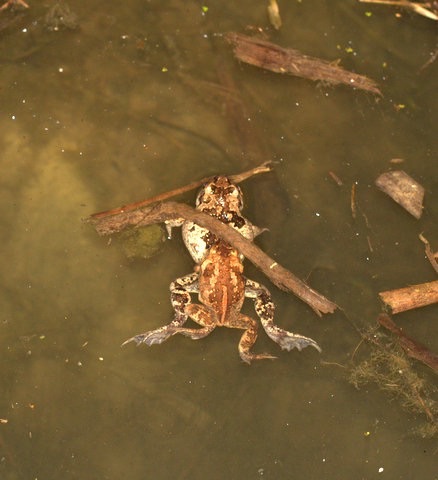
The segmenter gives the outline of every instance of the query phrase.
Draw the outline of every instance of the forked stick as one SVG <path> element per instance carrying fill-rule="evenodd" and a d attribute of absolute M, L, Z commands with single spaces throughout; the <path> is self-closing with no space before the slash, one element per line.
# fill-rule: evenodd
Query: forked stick
<path fill-rule="evenodd" d="M 91 215 L 90 219 L 101 219 L 109 216 L 128 212 L 145 207 L 151 204 L 163 201 L 178 195 L 192 190 L 197 188 L 211 180 L 214 177 L 210 176 L 193 182 L 187 185 L 162 193 L 150 198 L 129 204 L 113 209 L 96 213 Z M 255 168 L 246 171 L 239 174 L 228 176 L 233 183 L 239 183 L 254 175 L 271 171 L 273 162 L 268 161 Z"/>

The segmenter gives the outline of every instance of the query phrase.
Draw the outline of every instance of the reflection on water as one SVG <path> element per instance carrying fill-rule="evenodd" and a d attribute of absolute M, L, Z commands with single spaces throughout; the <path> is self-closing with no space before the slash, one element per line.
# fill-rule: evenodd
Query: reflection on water
<path fill-rule="evenodd" d="M 317 86 L 301 80 L 274 76 L 235 63 L 219 33 L 268 23 L 263 1 L 211 6 L 204 12 L 198 2 L 69 2 L 80 23 L 77 30 L 46 31 L 41 23 L 47 7 L 31 2 L 31 9 L 0 32 L 2 71 L 1 108 L 1 240 L 4 254 L 1 275 L 1 329 L 0 478 L 207 478 L 376 478 L 381 471 L 391 478 L 435 478 L 436 459 L 432 442 L 409 435 L 421 419 L 410 416 L 375 389 L 357 391 L 346 382 L 343 367 L 320 364 L 320 360 L 346 365 L 360 338 L 342 313 L 320 319 L 295 299 L 269 286 L 276 300 L 278 324 L 316 339 L 324 348 L 321 356 L 312 351 L 285 353 L 261 334 L 256 349 L 279 354 L 279 360 L 246 366 L 239 361 L 236 348 L 239 333 L 221 328 L 200 342 L 175 337 L 157 348 L 119 348 L 134 333 L 166 324 L 171 317 L 168 283 L 193 269 L 179 239 L 167 243 L 161 253 L 149 261 L 127 261 L 119 248 L 99 238 L 81 219 L 93 212 L 150 196 L 215 172 L 236 172 L 270 158 L 280 161 L 274 174 L 246 182 L 247 216 L 270 230 L 258 241 L 269 253 L 342 306 L 347 316 L 359 326 L 372 325 L 379 309 L 377 291 L 434 279 L 417 236 L 421 230 L 436 245 L 436 134 L 436 99 L 432 67 L 418 75 L 435 43 L 433 27 L 426 19 L 404 16 L 397 20 L 389 9 L 373 9 L 371 18 L 354 2 L 290 2 L 282 7 L 283 28 L 272 40 L 324 58 L 342 58 L 344 66 L 375 78 L 382 85 L 383 100 L 346 89 Z M 377 175 L 391 167 L 391 158 L 404 158 L 403 168 L 426 188 L 426 210 L 418 223 L 372 187 Z M 397 318 L 403 327 L 436 351 L 434 306 Z M 351 183 L 357 182 L 358 218 L 350 217 Z M 268 284 L 250 265 L 248 275 Z M 340 187 L 331 179 L 330 170 L 344 181 Z"/>

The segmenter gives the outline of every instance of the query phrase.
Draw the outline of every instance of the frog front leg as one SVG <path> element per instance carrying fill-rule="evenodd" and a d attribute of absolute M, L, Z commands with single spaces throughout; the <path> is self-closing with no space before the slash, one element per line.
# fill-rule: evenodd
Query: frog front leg
<path fill-rule="evenodd" d="M 125 341 L 122 346 L 133 341 L 138 345 L 144 343 L 150 346 L 154 344 L 161 344 L 171 336 L 179 332 L 181 328 L 188 319 L 188 315 L 185 310 L 191 303 L 190 293 L 198 293 L 198 274 L 195 272 L 175 280 L 170 286 L 171 298 L 171 302 L 175 312 L 175 316 L 172 322 L 157 329 L 146 332 L 135 336 Z"/>
<path fill-rule="evenodd" d="M 184 218 L 179 218 L 172 220 L 168 220 L 164 222 L 168 236 L 166 237 L 170 240 L 172 237 L 172 228 L 180 227 L 184 224 L 185 220 Z"/>
<path fill-rule="evenodd" d="M 321 352 L 321 348 L 313 339 L 284 330 L 274 324 L 273 320 L 275 307 L 269 292 L 264 286 L 252 280 L 245 279 L 245 296 L 254 300 L 256 312 L 260 319 L 263 327 L 268 336 L 282 348 L 289 351 L 296 347 L 300 351 L 307 346 L 311 346 Z"/>

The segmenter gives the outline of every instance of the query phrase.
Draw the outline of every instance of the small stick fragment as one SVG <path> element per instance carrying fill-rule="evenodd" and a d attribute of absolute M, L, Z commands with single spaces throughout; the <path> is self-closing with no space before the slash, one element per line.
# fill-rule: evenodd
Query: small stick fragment
<path fill-rule="evenodd" d="M 280 15 L 279 10 L 278 4 L 276 0 L 269 0 L 269 4 L 267 8 L 268 12 L 268 15 L 270 22 L 275 29 L 278 30 L 281 28 L 282 23 Z"/>
<path fill-rule="evenodd" d="M 411 286 L 399 289 L 381 292 L 379 294 L 381 299 L 390 309 L 393 314 L 433 304 L 438 302 L 438 280 L 430 282 Z"/>
<path fill-rule="evenodd" d="M 438 355 L 428 349 L 424 346 L 405 334 L 402 329 L 395 324 L 389 315 L 385 314 L 380 314 L 378 318 L 378 323 L 385 328 L 397 336 L 400 346 L 404 349 L 408 356 L 417 360 L 428 366 L 438 373 Z"/>
<path fill-rule="evenodd" d="M 330 171 L 328 172 L 330 176 L 335 182 L 338 186 L 342 186 L 343 184 L 342 180 L 332 171 Z"/>
<path fill-rule="evenodd" d="M 210 176 L 193 182 L 187 185 L 157 195 L 150 198 L 105 211 L 96 213 L 91 215 L 91 218 L 95 219 L 99 219 L 118 214 L 136 210 L 154 203 L 160 202 L 181 194 L 190 191 L 199 187 L 213 178 Z M 268 161 L 256 167 L 239 174 L 229 176 L 230 180 L 235 183 L 239 183 L 254 175 L 271 171 L 272 169 L 273 162 Z"/>
<path fill-rule="evenodd" d="M 429 67 L 432 63 L 434 63 L 438 56 L 438 49 L 435 50 L 435 51 L 425 63 L 421 66 L 420 71 L 422 71 Z"/>
<path fill-rule="evenodd" d="M 371 240 L 368 234 L 367 237 L 366 237 L 369 249 L 369 250 L 372 254 L 374 250 L 373 249 Z"/>
<path fill-rule="evenodd" d="M 287 48 L 283 48 L 273 43 L 233 32 L 229 32 L 224 37 L 232 44 L 235 57 L 242 62 L 277 73 L 287 74 L 316 81 L 320 81 L 327 82 L 334 85 L 341 84 L 371 92 L 381 96 L 381 93 L 375 82 L 369 78 L 346 70 L 332 62 L 313 57 L 307 56 L 296 50 Z"/>
<path fill-rule="evenodd" d="M 419 238 L 425 245 L 425 253 L 429 261 L 436 272 L 438 273 L 438 263 L 436 259 L 437 254 L 433 252 L 427 239 L 421 234 L 419 234 Z"/>
<path fill-rule="evenodd" d="M 380 175 L 375 182 L 376 186 L 385 193 L 417 219 L 421 217 L 423 209 L 424 188 L 407 174 L 403 171 L 391 171 Z"/>
<path fill-rule="evenodd" d="M 356 183 L 353 183 L 352 186 L 351 190 L 350 203 L 351 210 L 353 219 L 357 218 L 356 217 L 357 210 L 356 207 L 356 198 L 355 200 L 356 194 Z"/>

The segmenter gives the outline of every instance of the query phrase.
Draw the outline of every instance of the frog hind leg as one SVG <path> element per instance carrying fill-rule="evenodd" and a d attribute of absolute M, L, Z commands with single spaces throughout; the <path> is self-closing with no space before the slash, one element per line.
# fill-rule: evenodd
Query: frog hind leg
<path fill-rule="evenodd" d="M 141 334 L 136 335 L 125 341 L 122 346 L 134 341 L 137 345 L 144 343 L 149 346 L 162 343 L 175 334 L 179 332 L 182 326 L 187 321 L 188 317 L 186 309 L 191 303 L 190 293 L 198 293 L 198 273 L 191 273 L 172 282 L 170 286 L 171 298 L 171 302 L 175 312 L 175 316 L 172 322 L 167 325 L 161 327 Z"/>
<path fill-rule="evenodd" d="M 191 328 L 179 327 L 175 333 L 179 333 L 188 337 L 194 340 L 200 339 L 205 337 L 211 333 L 215 328 L 216 324 L 212 318 L 211 313 L 204 305 L 196 304 L 190 304 L 184 309 L 187 316 L 192 320 L 201 326 L 201 328 Z"/>
<path fill-rule="evenodd" d="M 250 364 L 252 360 L 267 359 L 275 359 L 276 357 L 267 353 L 257 354 L 251 353 L 250 350 L 255 343 L 257 338 L 257 332 L 258 326 L 256 321 L 246 315 L 240 314 L 237 319 L 226 325 L 231 328 L 237 328 L 245 330 L 239 342 L 238 349 L 240 357 L 245 363 Z"/>
<path fill-rule="evenodd" d="M 273 320 L 275 307 L 269 292 L 264 286 L 252 280 L 246 279 L 245 284 L 245 297 L 254 299 L 255 307 L 256 312 L 260 319 L 263 327 L 268 336 L 283 349 L 289 351 L 296 347 L 299 351 L 308 346 L 312 346 L 321 353 L 321 348 L 313 339 L 287 331 L 275 325 Z"/>

